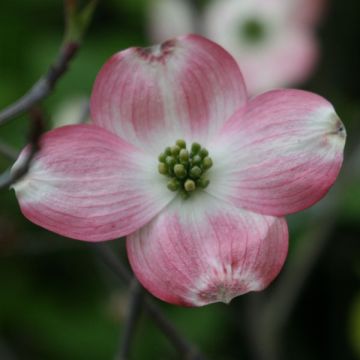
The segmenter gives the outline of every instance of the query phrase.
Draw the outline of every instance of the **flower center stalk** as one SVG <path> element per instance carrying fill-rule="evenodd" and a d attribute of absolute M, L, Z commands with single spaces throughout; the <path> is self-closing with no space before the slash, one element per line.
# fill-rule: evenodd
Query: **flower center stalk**
<path fill-rule="evenodd" d="M 182 197 L 186 199 L 198 189 L 204 189 L 208 186 L 210 182 L 206 176 L 207 170 L 211 168 L 213 164 L 212 160 L 209 156 L 209 152 L 199 144 L 195 142 L 191 144 L 191 149 L 187 149 L 186 141 L 180 139 L 176 141 L 175 146 L 167 147 L 158 157 L 159 161 L 158 168 L 159 173 L 167 177 L 168 179 L 167 186 L 170 191 L 179 192 Z"/>

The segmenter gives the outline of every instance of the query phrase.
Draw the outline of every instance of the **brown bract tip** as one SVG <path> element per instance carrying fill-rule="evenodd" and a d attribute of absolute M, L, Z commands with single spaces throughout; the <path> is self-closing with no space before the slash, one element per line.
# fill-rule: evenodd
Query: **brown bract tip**
<path fill-rule="evenodd" d="M 141 57 L 147 61 L 154 62 L 165 62 L 166 58 L 172 53 L 175 47 L 176 41 L 177 40 L 173 39 L 165 42 L 164 43 L 155 45 L 150 47 L 142 48 L 138 48 L 136 49 L 138 53 Z"/>
<path fill-rule="evenodd" d="M 335 133 L 343 137 L 346 137 L 346 131 L 345 127 L 343 123 L 339 118 L 336 123 L 336 129 Z"/>

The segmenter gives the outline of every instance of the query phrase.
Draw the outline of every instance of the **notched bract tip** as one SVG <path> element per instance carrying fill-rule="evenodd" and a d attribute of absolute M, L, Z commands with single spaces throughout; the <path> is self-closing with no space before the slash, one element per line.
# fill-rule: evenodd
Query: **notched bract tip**
<path fill-rule="evenodd" d="M 340 135 L 341 137 L 345 138 L 347 134 L 346 135 L 346 130 L 344 125 L 342 121 L 338 118 L 336 124 L 336 131 L 335 129 L 334 134 Z"/>
<path fill-rule="evenodd" d="M 142 48 L 138 48 L 136 49 L 139 55 L 144 59 L 151 62 L 157 61 L 158 62 L 164 62 L 168 56 L 172 53 L 175 47 L 176 41 L 177 40 L 173 39 L 150 47 Z"/>

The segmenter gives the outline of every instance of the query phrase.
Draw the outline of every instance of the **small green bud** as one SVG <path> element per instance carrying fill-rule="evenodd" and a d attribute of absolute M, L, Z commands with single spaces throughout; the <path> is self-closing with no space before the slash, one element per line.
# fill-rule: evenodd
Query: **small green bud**
<path fill-rule="evenodd" d="M 187 192 L 191 192 L 195 190 L 196 189 L 196 185 L 194 181 L 190 179 L 187 179 L 184 184 L 184 188 Z"/>
<path fill-rule="evenodd" d="M 165 161 L 168 166 L 172 168 L 175 164 L 176 162 L 175 158 L 171 156 L 167 156 Z"/>
<path fill-rule="evenodd" d="M 202 162 L 202 160 L 200 156 L 198 155 L 194 155 L 196 156 L 193 156 L 192 160 L 192 164 L 195 165 L 200 165 Z"/>
<path fill-rule="evenodd" d="M 159 161 L 161 162 L 165 162 L 166 158 L 166 154 L 165 153 L 161 153 L 158 158 Z"/>
<path fill-rule="evenodd" d="M 203 148 L 199 151 L 199 156 L 200 154 L 201 158 L 204 158 L 209 155 L 209 153 L 207 149 Z"/>
<path fill-rule="evenodd" d="M 179 178 L 184 178 L 187 174 L 185 167 L 181 164 L 176 164 L 174 167 L 174 174 Z"/>
<path fill-rule="evenodd" d="M 167 184 L 167 188 L 172 191 L 176 191 L 180 188 L 180 184 L 178 180 L 174 179 L 170 179 L 172 180 L 169 180 Z"/>
<path fill-rule="evenodd" d="M 158 170 L 160 174 L 167 175 L 168 171 L 168 168 L 166 164 L 161 162 L 161 163 L 158 164 Z"/>
<path fill-rule="evenodd" d="M 203 189 L 206 189 L 210 182 L 207 178 L 205 174 L 208 169 L 213 166 L 212 160 L 209 156 L 209 152 L 206 148 L 202 148 L 200 144 L 195 142 L 191 144 L 190 150 L 186 148 L 186 142 L 182 139 L 178 139 L 174 145 L 170 147 L 166 147 L 164 151 L 158 156 L 159 161 L 158 166 L 159 173 L 167 177 L 167 188 L 171 191 L 180 193 L 181 198 L 186 199 L 192 196 L 192 192 L 196 192 L 196 188 Z"/>
<path fill-rule="evenodd" d="M 210 181 L 207 179 L 201 178 L 196 182 L 197 184 L 197 185 L 203 189 L 204 189 L 209 185 Z"/>
<path fill-rule="evenodd" d="M 201 176 L 202 172 L 201 168 L 197 166 L 195 166 L 191 168 L 190 172 L 190 176 L 193 178 L 197 178 Z"/>
<path fill-rule="evenodd" d="M 192 154 L 196 154 L 200 151 L 201 147 L 202 146 L 198 143 L 194 142 L 191 147 L 191 152 Z"/>
<path fill-rule="evenodd" d="M 179 153 L 180 151 L 180 147 L 176 145 L 174 146 L 172 146 L 171 149 L 171 154 L 176 157 Z"/>
<path fill-rule="evenodd" d="M 188 150 L 184 149 L 181 149 L 179 154 L 179 158 L 182 163 L 183 161 L 183 163 L 188 161 L 189 159 L 189 154 Z"/>
<path fill-rule="evenodd" d="M 186 147 L 186 142 L 184 140 L 180 139 L 179 138 L 176 142 L 176 145 L 181 149 L 185 149 Z"/>
<path fill-rule="evenodd" d="M 213 163 L 211 158 L 209 157 L 205 157 L 203 160 L 203 168 L 207 170 L 208 169 L 212 167 Z"/>

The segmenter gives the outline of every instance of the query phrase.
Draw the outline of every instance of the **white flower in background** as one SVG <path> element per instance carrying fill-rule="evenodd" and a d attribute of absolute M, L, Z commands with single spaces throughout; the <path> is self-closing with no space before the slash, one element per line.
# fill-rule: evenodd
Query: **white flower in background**
<path fill-rule="evenodd" d="M 69 98 L 67 98 L 63 101 L 59 103 L 57 107 L 53 110 L 51 121 L 54 128 L 63 126 L 89 122 L 90 117 L 89 116 L 89 101 L 86 96 L 76 95 Z"/>
<path fill-rule="evenodd" d="M 155 0 L 149 11 L 149 32 L 153 41 L 162 41 L 166 38 L 189 32 L 197 32 L 217 42 L 229 51 L 236 59 L 241 66 L 250 94 L 256 94 L 274 88 L 285 87 L 305 81 L 314 69 L 318 58 L 318 46 L 315 34 L 315 26 L 321 16 L 324 5 L 324 0 L 214 0 L 209 2 L 197 19 L 190 1 L 182 0 Z"/>
<path fill-rule="evenodd" d="M 317 45 L 312 28 L 304 21 L 302 21 L 303 17 L 296 19 L 297 14 L 294 7 L 298 8 L 300 1 L 278 0 L 220 0 L 212 2 L 205 12 L 204 17 L 204 31 L 209 37 L 223 45 L 240 62 L 250 93 L 254 94 L 273 88 L 286 86 L 303 81 L 308 77 L 315 65 L 318 53 Z M 303 11 L 298 15 L 306 15 Z"/>
<path fill-rule="evenodd" d="M 195 28 L 196 20 L 196 13 L 186 0 L 151 0 L 149 3 L 147 15 L 148 15 L 149 35 L 154 42 L 162 42 L 169 38 L 179 36 L 188 33 L 196 32 Z"/>

